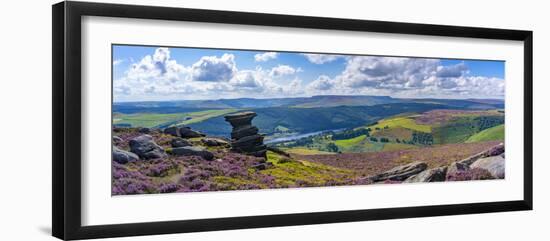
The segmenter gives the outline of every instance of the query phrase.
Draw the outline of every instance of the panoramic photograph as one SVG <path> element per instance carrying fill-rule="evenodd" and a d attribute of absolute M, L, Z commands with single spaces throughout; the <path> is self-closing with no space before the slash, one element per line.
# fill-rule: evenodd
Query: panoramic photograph
<path fill-rule="evenodd" d="M 223 191 L 363 185 L 382 185 L 439 182 L 495 180 L 505 178 L 505 61 L 292 52 L 127 45 L 112 45 L 112 160 L 111 195 Z"/>

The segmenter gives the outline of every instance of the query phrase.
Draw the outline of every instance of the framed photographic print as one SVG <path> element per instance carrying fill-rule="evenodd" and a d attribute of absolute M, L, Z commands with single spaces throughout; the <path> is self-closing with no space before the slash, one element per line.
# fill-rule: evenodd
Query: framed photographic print
<path fill-rule="evenodd" d="M 79 239 L 297 225 L 524 210 L 532 210 L 532 31 L 527 31 L 222 11 L 78 2 L 67 1 L 53 5 L 53 235 L 62 239 Z"/>

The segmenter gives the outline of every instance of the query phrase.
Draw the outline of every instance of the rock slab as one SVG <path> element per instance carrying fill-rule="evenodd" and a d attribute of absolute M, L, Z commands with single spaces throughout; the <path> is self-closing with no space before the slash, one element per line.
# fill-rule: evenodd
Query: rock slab
<path fill-rule="evenodd" d="M 373 182 L 377 182 L 389 180 L 394 181 L 403 181 L 412 176 L 422 172 L 427 169 L 427 164 L 423 162 L 413 162 L 411 163 L 393 168 L 390 170 L 380 174 L 370 177 Z"/>
<path fill-rule="evenodd" d="M 490 172 L 493 177 L 496 178 L 503 179 L 505 176 L 505 159 L 500 155 L 496 155 L 498 156 L 493 156 L 479 159 L 470 165 L 470 168 L 477 168 L 484 169 Z"/>
<path fill-rule="evenodd" d="M 406 183 L 423 182 L 441 182 L 446 180 L 446 177 L 447 167 L 438 167 L 440 168 L 435 168 L 423 171 L 406 179 L 404 182 Z"/>
<path fill-rule="evenodd" d="M 206 160 L 212 160 L 214 157 L 213 153 L 201 147 L 191 146 L 184 146 L 186 147 L 181 147 L 173 148 L 171 152 L 173 155 L 182 156 L 199 156 L 205 159 Z"/>

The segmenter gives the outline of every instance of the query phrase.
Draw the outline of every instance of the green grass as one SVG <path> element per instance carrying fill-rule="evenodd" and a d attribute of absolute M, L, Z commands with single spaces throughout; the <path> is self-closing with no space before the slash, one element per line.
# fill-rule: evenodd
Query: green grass
<path fill-rule="evenodd" d="M 382 131 L 386 125 L 389 129 L 398 127 L 402 127 L 408 129 L 427 133 L 431 133 L 432 131 L 432 126 L 428 125 L 417 124 L 414 120 L 407 117 L 394 117 L 396 118 L 392 118 L 379 121 L 378 124 L 372 126 L 368 126 L 373 130 L 373 134 L 377 132 L 376 128 L 380 128 Z"/>
<path fill-rule="evenodd" d="M 335 144 L 340 148 L 348 148 L 359 144 L 365 140 L 366 136 L 367 135 L 362 135 L 357 137 L 349 139 L 339 140 L 334 141 Z"/>
<path fill-rule="evenodd" d="M 182 124 L 187 125 L 189 124 L 201 122 L 211 118 L 230 113 L 237 111 L 237 109 L 218 109 L 214 110 L 209 110 L 193 112 L 183 113 L 173 113 L 167 114 L 147 113 L 125 114 L 118 113 L 114 114 L 113 119 L 113 124 L 129 124 L 133 127 L 156 127 L 158 126 L 172 123 L 177 125 Z"/>
<path fill-rule="evenodd" d="M 260 171 L 264 174 L 268 174 L 274 177 L 278 185 L 284 186 L 288 185 L 289 186 L 294 185 L 298 182 L 306 183 L 306 185 L 324 185 L 329 181 L 343 181 L 355 174 L 353 171 L 312 162 L 299 160 L 290 159 L 286 157 L 284 157 L 272 152 L 268 152 L 267 157 L 268 161 L 274 164 L 275 167 Z"/>
<path fill-rule="evenodd" d="M 186 113 L 162 114 L 148 113 L 126 114 L 122 114 L 116 113 L 113 117 L 113 124 L 129 124 L 133 127 L 154 127 L 162 124 L 168 122 L 175 121 L 186 118 L 189 115 Z"/>
<path fill-rule="evenodd" d="M 299 147 L 296 147 L 292 148 L 284 149 L 284 151 L 291 154 L 308 155 L 327 154 L 336 154 L 332 152 L 319 151 L 319 150 L 304 148 Z"/>
<path fill-rule="evenodd" d="M 490 141 L 499 140 L 504 140 L 504 124 L 486 129 L 470 137 L 466 140 L 467 143 L 474 142 Z"/>
<path fill-rule="evenodd" d="M 211 118 L 231 113 L 237 111 L 237 109 L 219 109 L 215 110 L 210 110 L 195 112 L 188 113 L 189 117 L 193 118 L 192 119 L 179 122 L 179 123 L 176 124 L 182 124 L 186 125 L 201 122 Z"/>

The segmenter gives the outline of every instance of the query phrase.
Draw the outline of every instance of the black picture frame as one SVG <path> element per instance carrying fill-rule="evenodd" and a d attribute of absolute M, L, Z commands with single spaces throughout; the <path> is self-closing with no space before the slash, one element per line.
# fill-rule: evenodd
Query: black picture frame
<path fill-rule="evenodd" d="M 359 221 L 450 215 L 526 210 L 533 210 L 532 171 L 532 134 L 533 100 L 532 93 L 533 31 L 512 30 L 375 21 L 238 12 L 128 5 L 80 2 L 61 2 L 52 6 L 53 40 L 52 44 L 53 114 L 53 161 L 52 230 L 53 236 L 65 240 L 177 233 L 237 229 Z M 184 21 L 307 28 L 315 29 L 342 30 L 433 36 L 443 36 L 522 41 L 524 45 L 524 189 L 523 199 L 498 202 L 475 203 L 361 210 L 347 210 L 327 212 L 256 216 L 156 222 L 141 222 L 136 219 L 136 223 L 92 226 L 82 226 L 81 221 L 81 94 L 81 20 L 82 16 L 95 16 Z"/>

